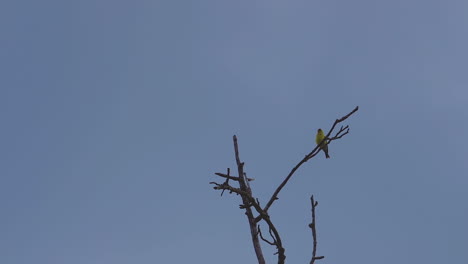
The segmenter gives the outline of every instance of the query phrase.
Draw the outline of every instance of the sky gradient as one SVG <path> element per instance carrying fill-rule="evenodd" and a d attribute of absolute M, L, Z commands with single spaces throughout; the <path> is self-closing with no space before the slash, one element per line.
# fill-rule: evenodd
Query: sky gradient
<path fill-rule="evenodd" d="M 408 264 L 468 264 L 468 141 L 464 138 L 468 133 L 468 2 L 460 0 L 330 1 L 224 1 L 216 0 L 184 1 L 8 1 L 0 2 L 0 118 L 2 126 L 0 133 L 0 264 L 199 263 L 256 263 L 245 215 L 238 208 L 241 199 L 233 194 L 221 197 L 208 183 L 217 179 L 213 173 L 235 168 L 232 135 L 237 135 L 246 173 L 256 179 L 250 186 L 263 205 L 291 168 L 313 148 L 316 129 L 329 130 L 334 120 L 346 114 L 359 104 L 360 110 L 347 121 L 351 133 L 330 145 L 330 160 L 319 155 L 298 170 L 270 211 L 286 249 L 286 263 L 309 263 L 311 254 L 310 194 L 320 203 L 317 208 L 318 254 L 326 257 L 317 263 Z M 274 249 L 263 246 L 268 263 L 275 263 Z"/>

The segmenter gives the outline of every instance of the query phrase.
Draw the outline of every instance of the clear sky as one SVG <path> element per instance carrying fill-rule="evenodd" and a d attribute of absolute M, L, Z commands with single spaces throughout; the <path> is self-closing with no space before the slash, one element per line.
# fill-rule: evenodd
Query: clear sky
<path fill-rule="evenodd" d="M 310 210 L 309 198 L 312 193 L 317 198 L 318 254 L 327 257 L 317 263 L 408 264 L 468 264 L 468 49 L 468 1 L 401 0 L 387 1 L 364 0 L 288 1 L 270 0 L 124 1 L 120 0 L 72 1 L 5 1 L 0 2 L 0 235 L 0 264 L 52 264 L 255 263 L 256 259 L 251 245 L 246 217 L 238 207 L 240 199 L 232 194 L 221 197 L 208 183 L 217 179 L 213 173 L 235 167 L 232 138 L 236 133 L 247 174 L 256 179 L 252 184 L 254 194 L 264 203 L 293 166 L 313 148 L 316 128 L 329 129 L 333 121 L 360 105 L 360 110 L 345 123 L 351 126 L 350 134 L 330 145 L 331 160 L 319 155 L 299 170 L 269 212 L 285 243 L 287 263 L 308 263 L 311 255 Z M 264 254 L 271 263 L 277 261 L 272 248 L 264 244 Z"/>

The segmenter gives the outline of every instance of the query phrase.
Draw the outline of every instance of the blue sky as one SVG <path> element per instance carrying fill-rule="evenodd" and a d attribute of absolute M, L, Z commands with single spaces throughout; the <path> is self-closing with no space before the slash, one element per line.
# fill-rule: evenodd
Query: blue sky
<path fill-rule="evenodd" d="M 289 170 L 313 148 L 316 128 L 328 129 L 333 121 L 360 105 L 360 110 L 345 123 L 351 126 L 350 134 L 330 145 L 331 160 L 320 155 L 300 168 L 269 212 L 283 237 L 288 263 L 308 263 L 311 255 L 310 210 L 309 198 L 312 193 L 317 198 L 318 254 L 327 257 L 318 263 L 468 263 L 468 218 L 468 140 L 468 77 L 466 73 L 468 58 L 468 2 L 459 0 L 333 1 L 109 1 L 3 1 L 0 5 L 0 86 L 0 212 L 0 262 L 12 264 L 41 263 L 91 264 L 96 263 L 255 263 L 246 218 L 239 208 L 240 197 L 218 194 L 208 183 L 217 179 L 213 173 L 235 168 L 232 135 L 238 135 L 241 157 L 248 175 L 256 179 L 252 184 L 253 192 L 264 204 Z M 276 261 L 272 248 L 264 244 L 264 253 L 271 264 Z"/>

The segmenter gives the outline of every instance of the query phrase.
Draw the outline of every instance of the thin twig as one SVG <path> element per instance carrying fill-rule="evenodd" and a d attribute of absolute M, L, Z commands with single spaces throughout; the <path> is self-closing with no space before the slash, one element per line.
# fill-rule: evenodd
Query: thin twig
<path fill-rule="evenodd" d="M 231 176 L 227 174 L 219 173 L 215 173 L 215 175 L 216 175 L 223 178 L 227 178 L 234 181 L 239 181 L 239 177 L 235 176 Z M 245 178 L 249 181 L 253 181 L 256 179 L 252 178 Z"/>
<path fill-rule="evenodd" d="M 312 230 L 313 243 L 312 258 L 310 262 L 310 264 L 314 264 L 315 260 L 324 258 L 324 256 L 316 256 L 317 246 L 317 238 L 316 229 L 315 210 L 316 206 L 318 206 L 318 202 L 314 201 L 313 194 L 310 199 L 311 199 L 312 215 L 312 221 L 310 225 L 309 223 L 309 226 Z"/>
<path fill-rule="evenodd" d="M 261 232 L 260 225 L 257 226 L 260 237 L 263 241 L 273 246 L 277 245 L 274 243 L 276 242 L 271 242 L 265 238 L 263 236 Z"/>
<path fill-rule="evenodd" d="M 227 168 L 226 180 L 224 184 L 227 185 L 229 185 L 229 180 L 231 176 L 230 175 L 230 168 Z M 223 195 L 225 190 L 223 189 L 221 193 L 221 197 Z"/>
<path fill-rule="evenodd" d="M 229 193 L 235 193 L 242 196 L 242 195 L 247 196 L 248 194 L 247 192 L 240 189 L 241 188 L 237 188 L 230 186 L 231 185 L 225 183 L 221 184 L 215 182 L 211 182 L 208 184 L 212 184 L 216 186 L 213 187 L 213 189 L 218 190 L 227 190 L 231 192 Z"/>

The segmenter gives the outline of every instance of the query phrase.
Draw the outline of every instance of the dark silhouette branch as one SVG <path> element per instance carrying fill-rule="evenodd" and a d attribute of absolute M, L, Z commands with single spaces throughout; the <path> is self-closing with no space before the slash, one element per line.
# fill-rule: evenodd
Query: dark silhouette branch
<path fill-rule="evenodd" d="M 347 132 L 341 129 L 334 138 L 329 139 L 329 137 L 336 125 L 344 121 L 358 110 L 359 108 L 357 105 L 356 108 L 346 115 L 339 119 L 336 119 L 334 123 L 331 128 L 322 142 L 321 142 L 308 154 L 295 166 L 275 191 L 269 200 L 264 209 L 265 213 L 270 208 L 274 201 L 278 199 L 278 195 L 279 193 L 287 183 L 294 174 L 299 167 L 313 157 L 318 154 L 320 150 L 319 146 L 326 140 L 328 139 L 328 144 L 333 140 L 340 138 L 345 135 L 349 132 L 349 128 L 346 127 Z M 340 133 L 344 133 L 343 135 L 339 135 Z"/>
<path fill-rule="evenodd" d="M 315 213 L 315 209 L 318 205 L 318 202 L 314 201 L 314 199 L 313 194 L 310 199 L 311 199 L 312 215 L 312 221 L 309 225 L 312 231 L 313 243 L 312 258 L 310 262 L 310 264 L 314 264 L 315 260 L 322 259 L 325 257 L 323 256 L 316 256 L 317 246 L 317 241 L 316 226 Z"/>
<path fill-rule="evenodd" d="M 255 200 L 252 197 L 252 193 L 250 187 L 245 183 L 244 174 L 244 163 L 240 161 L 237 138 L 234 134 L 233 139 L 235 152 L 235 156 L 238 170 L 239 180 L 240 189 L 248 194 L 241 195 L 244 207 L 246 211 L 245 213 L 248 219 L 251 235 L 251 237 L 257 258 L 259 264 L 264 264 L 266 263 L 264 258 L 259 239 L 258 234 L 257 226 L 250 206 L 252 203 L 252 199 L 255 204 Z"/>
<path fill-rule="evenodd" d="M 249 182 L 255 180 L 252 178 L 248 178 L 244 170 L 244 164 L 240 159 L 237 138 L 234 134 L 233 139 L 236 163 L 238 171 L 238 176 L 231 176 L 229 167 L 226 174 L 222 173 L 216 173 L 214 174 L 226 180 L 222 184 L 214 182 L 210 182 L 215 190 L 222 190 L 221 195 L 227 190 L 231 193 L 234 193 L 241 196 L 242 202 L 239 209 L 244 209 L 249 223 L 251 237 L 257 258 L 259 264 L 266 264 L 264 259 L 260 243 L 260 239 L 266 243 L 277 248 L 278 264 L 284 264 L 286 258 L 284 249 L 281 238 L 278 231 L 272 222 L 268 213 L 268 210 L 277 198 L 279 193 L 300 166 L 315 156 L 321 151 L 320 146 L 326 142 L 328 144 L 335 140 L 340 139 L 344 136 L 349 133 L 349 126 L 342 126 L 334 136 L 330 137 L 337 124 L 344 121 L 358 110 L 358 106 L 352 111 L 340 119 L 336 119 L 332 127 L 323 140 L 294 167 L 283 181 L 277 188 L 264 208 L 261 207 L 258 199 L 253 197 Z M 315 223 L 315 207 L 319 204 L 311 196 L 312 210 L 312 223 L 308 225 L 312 229 L 313 243 L 312 258 L 310 264 L 314 264 L 315 260 L 323 259 L 323 256 L 316 256 L 317 242 Z M 272 241 L 264 237 L 258 224 L 262 219 L 267 225 Z M 229 184 L 230 180 L 239 183 L 239 188 L 235 188 Z M 253 208 L 258 215 L 255 218 Z"/>
<path fill-rule="evenodd" d="M 273 236 L 272 236 L 270 232 L 270 234 L 272 237 L 274 241 L 272 242 L 271 242 L 263 237 L 260 226 L 259 224 L 258 227 L 257 226 L 259 233 L 260 237 L 262 240 L 270 245 L 274 245 L 272 246 L 276 245 L 276 243 Z"/>
<path fill-rule="evenodd" d="M 227 185 L 229 184 L 230 174 L 230 168 L 227 168 L 227 172 L 225 184 Z M 223 195 L 225 190 L 223 189 L 221 193 L 221 197 Z M 232 178 L 236 179 L 235 177 Z"/>
<path fill-rule="evenodd" d="M 265 263 L 263 255 L 259 241 L 259 237 L 266 242 L 262 237 L 261 232 L 256 224 L 263 219 L 268 226 L 270 235 L 273 239 L 273 242 L 267 242 L 268 243 L 277 246 L 278 264 L 283 264 L 286 258 L 285 254 L 285 250 L 282 244 L 282 241 L 278 231 L 270 219 L 270 216 L 264 211 L 260 205 L 259 200 L 254 198 L 250 187 L 248 184 L 249 178 L 247 178 L 243 169 L 244 163 L 240 161 L 237 139 L 236 135 L 233 138 L 237 165 L 238 169 L 238 175 L 243 175 L 243 177 L 237 177 L 229 175 L 229 168 L 228 170 L 228 174 L 214 173 L 218 176 L 226 179 L 226 181 L 222 184 L 214 182 L 210 182 L 215 190 L 227 190 L 231 193 L 235 193 L 242 196 L 242 200 L 241 209 L 245 209 L 251 232 L 251 236 L 258 261 L 261 264 Z M 236 188 L 229 185 L 229 180 L 233 180 L 239 182 L 240 188 Z M 252 206 L 259 215 L 254 217 L 252 209 Z"/>
<path fill-rule="evenodd" d="M 214 174 L 223 178 L 229 179 L 235 181 L 239 181 L 239 177 L 235 176 L 231 176 L 228 174 L 218 173 L 216 173 Z M 255 179 L 251 178 L 246 178 L 249 182 L 252 181 L 256 180 Z"/>
<path fill-rule="evenodd" d="M 218 190 L 227 190 L 231 193 L 235 193 L 242 196 L 242 195 L 247 196 L 248 194 L 248 193 L 244 191 L 239 188 L 237 188 L 233 187 L 226 183 L 221 184 L 214 182 L 210 182 L 210 184 L 212 184 L 217 185 L 213 187 L 213 189 Z"/>

